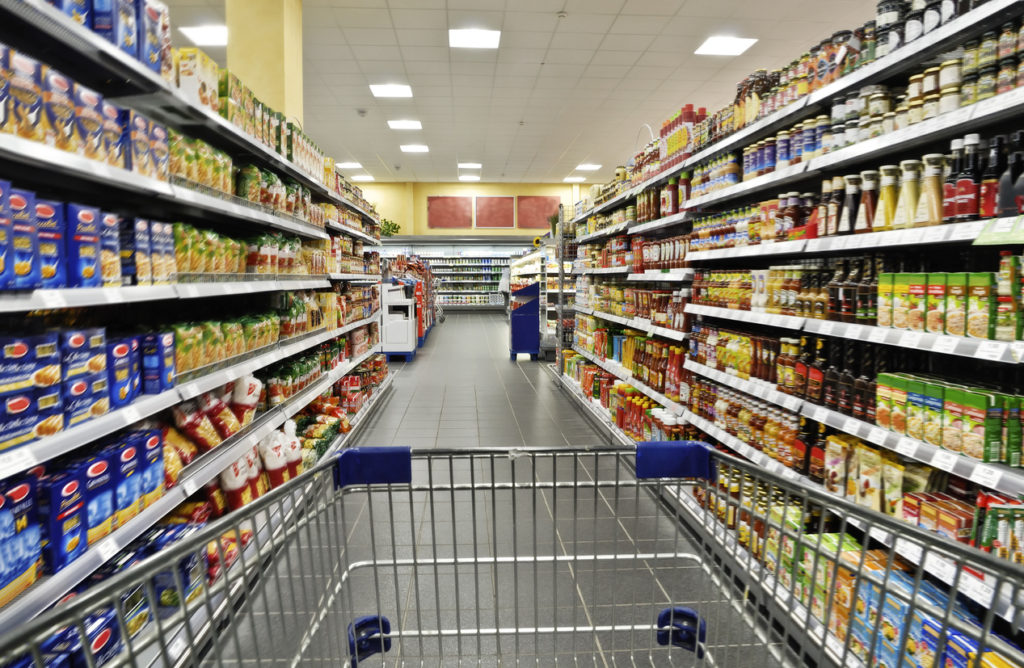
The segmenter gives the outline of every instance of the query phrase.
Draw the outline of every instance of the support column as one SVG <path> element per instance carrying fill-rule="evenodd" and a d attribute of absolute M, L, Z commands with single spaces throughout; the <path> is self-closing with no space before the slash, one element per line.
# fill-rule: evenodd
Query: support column
<path fill-rule="evenodd" d="M 283 113 L 288 120 L 297 121 L 301 126 L 303 119 L 303 59 L 302 0 L 225 0 L 226 20 L 228 31 L 227 66 L 265 104 Z"/>

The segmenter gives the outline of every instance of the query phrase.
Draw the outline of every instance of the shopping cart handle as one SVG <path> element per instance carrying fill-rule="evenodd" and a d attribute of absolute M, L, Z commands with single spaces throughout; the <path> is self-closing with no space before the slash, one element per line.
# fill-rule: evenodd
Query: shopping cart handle
<path fill-rule="evenodd" d="M 352 485 L 391 484 L 407 484 L 411 482 L 411 447 L 359 447 L 342 450 L 337 457 L 334 469 L 335 487 L 339 489 Z"/>
<path fill-rule="evenodd" d="M 665 441 L 661 442 L 641 442 L 636 445 L 636 475 L 637 479 L 670 478 L 705 479 L 713 482 L 716 478 L 716 471 L 711 458 L 711 445 L 698 441 Z"/>

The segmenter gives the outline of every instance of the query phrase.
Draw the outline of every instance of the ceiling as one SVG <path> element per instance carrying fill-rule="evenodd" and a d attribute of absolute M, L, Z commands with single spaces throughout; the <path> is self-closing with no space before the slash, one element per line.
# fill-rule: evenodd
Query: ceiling
<path fill-rule="evenodd" d="M 736 84 L 755 69 L 780 67 L 836 30 L 855 27 L 874 17 L 874 2 L 863 0 L 433 0 L 304 0 L 304 119 L 307 133 L 339 161 L 356 160 L 378 181 L 456 181 L 458 162 L 482 162 L 482 181 L 560 182 L 584 161 L 604 165 L 600 171 L 587 173 L 588 182 L 604 182 L 650 138 L 645 123 L 657 134 L 660 123 L 685 102 L 715 110 L 733 99 Z M 169 0 L 173 26 L 224 23 L 223 0 Z M 463 26 L 502 30 L 499 50 L 449 49 L 446 30 Z M 758 38 L 758 42 L 740 57 L 698 56 L 692 52 L 712 33 Z M 414 91 L 412 99 L 377 99 L 370 96 L 369 83 L 408 83 Z M 388 119 L 418 119 L 424 124 L 421 131 L 389 130 Z M 398 147 L 404 143 L 426 143 L 429 154 L 404 154 Z M 226 50 L 213 48 L 206 50 L 223 66 Z M 173 31 L 177 45 L 189 44 L 183 33 Z"/>

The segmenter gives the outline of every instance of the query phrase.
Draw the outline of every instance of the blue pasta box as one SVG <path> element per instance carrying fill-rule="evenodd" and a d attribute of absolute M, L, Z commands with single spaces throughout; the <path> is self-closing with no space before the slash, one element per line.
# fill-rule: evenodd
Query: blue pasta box
<path fill-rule="evenodd" d="M 38 482 L 38 506 L 39 518 L 42 529 L 42 547 L 44 570 L 48 575 L 58 572 L 83 554 L 87 547 L 84 484 L 79 466 L 70 468 L 44 476 Z"/>
<path fill-rule="evenodd" d="M 105 372 L 106 368 L 106 340 L 105 329 L 101 327 L 69 330 L 64 330 L 59 333 L 58 344 L 64 381 L 81 376 Z"/>
<path fill-rule="evenodd" d="M 150 258 L 151 251 L 150 236 L 150 224 L 148 220 L 140 218 L 122 220 L 120 232 L 120 251 L 122 284 L 126 286 L 152 284 L 152 274 Z"/>
<path fill-rule="evenodd" d="M 132 375 L 131 342 L 127 339 L 118 339 L 116 340 L 108 340 L 106 347 L 107 361 L 107 373 L 109 381 L 109 387 L 111 407 L 117 409 L 132 402 Z"/>
<path fill-rule="evenodd" d="M 42 76 L 42 66 L 37 60 L 12 49 L 9 56 L 10 90 L 11 113 L 14 132 L 21 137 L 40 142 L 44 141 L 45 129 L 42 116 L 43 105 L 41 80 Z"/>
<path fill-rule="evenodd" d="M 184 602 L 191 603 L 202 593 L 204 582 L 207 576 L 207 563 L 202 551 L 192 550 L 176 562 L 170 564 L 168 569 L 155 575 L 152 580 L 159 607 L 166 612 L 173 612 L 179 610 Z M 146 535 L 146 544 L 151 554 L 157 554 L 170 545 L 183 539 L 198 529 L 197 525 L 179 524 L 156 528 Z M 179 587 L 184 585 L 183 596 Z"/>
<path fill-rule="evenodd" d="M 105 100 L 101 104 L 102 127 L 101 134 L 101 148 L 107 163 L 111 165 L 122 169 L 126 167 L 125 156 L 125 134 L 122 122 L 122 109 L 116 105 Z"/>
<path fill-rule="evenodd" d="M 165 70 L 172 65 L 167 61 L 170 57 L 169 48 L 169 11 L 165 4 L 156 0 L 136 0 L 139 37 L 139 59 L 150 69 L 166 78 L 167 74 Z"/>
<path fill-rule="evenodd" d="M 85 638 L 89 644 L 89 654 L 92 658 L 92 664 L 87 657 L 87 652 L 83 649 L 81 636 L 77 627 L 69 627 L 53 636 L 41 645 L 41 650 L 54 656 L 67 657 L 61 660 L 67 663 L 47 664 L 47 668 L 62 666 L 69 668 L 85 668 L 90 665 L 102 666 L 117 657 L 122 650 L 122 640 L 115 609 L 109 608 L 88 616 L 85 621 Z"/>
<path fill-rule="evenodd" d="M 62 394 L 64 404 L 65 426 L 69 428 L 105 414 L 109 409 L 109 394 L 107 373 L 100 373 L 78 377 L 63 383 Z"/>
<path fill-rule="evenodd" d="M 23 392 L 33 387 L 33 377 L 36 371 L 36 365 L 35 352 L 30 337 L 1 337 L 0 342 L 0 396 Z"/>
<path fill-rule="evenodd" d="M 150 122 L 148 118 L 130 109 L 121 109 L 120 124 L 123 128 L 122 143 L 124 150 L 125 168 L 137 174 L 144 176 L 153 176 L 150 137 Z"/>
<path fill-rule="evenodd" d="M 101 452 L 80 462 L 85 490 L 85 496 L 87 527 L 87 539 L 89 546 L 107 536 L 114 530 L 115 511 L 113 475 L 113 468 L 108 454 Z"/>
<path fill-rule="evenodd" d="M 58 387 L 62 379 L 61 356 L 59 346 L 59 336 L 55 331 L 42 334 L 34 335 L 27 338 L 29 344 L 32 348 L 35 361 L 35 370 L 32 375 L 33 385 L 38 388 Z"/>
<path fill-rule="evenodd" d="M 144 335 L 142 342 L 143 374 L 143 391 L 147 394 L 159 394 L 173 388 L 175 383 L 175 346 L 174 333 L 169 331 L 148 334 Z"/>
<path fill-rule="evenodd" d="M 12 247 L 13 241 L 13 222 L 11 218 L 10 201 L 11 185 L 9 181 L 0 180 L 0 289 L 9 289 L 13 281 L 14 270 L 13 251 Z"/>
<path fill-rule="evenodd" d="M 133 0 L 93 0 L 93 30 L 125 52 L 138 59 L 138 44 L 137 11 Z"/>
<path fill-rule="evenodd" d="M 0 43 L 0 133 L 12 133 L 14 130 L 10 107 L 11 102 L 9 68 L 11 50 L 6 44 Z"/>
<path fill-rule="evenodd" d="M 122 434 L 114 443 L 105 449 L 109 454 L 114 471 L 115 501 L 115 526 L 120 527 L 137 515 L 141 508 L 142 502 L 142 478 L 141 473 L 142 453 L 136 442 Z"/>
<path fill-rule="evenodd" d="M 42 288 L 63 288 L 67 285 L 64 259 L 65 249 L 64 235 L 65 229 L 64 204 L 58 201 L 37 199 L 35 206 L 38 229 L 42 283 Z"/>
<path fill-rule="evenodd" d="M 142 370 L 142 335 L 134 335 L 128 338 L 131 346 L 130 359 L 131 357 L 131 395 L 133 400 L 139 396 L 142 392 L 143 373 Z"/>
<path fill-rule="evenodd" d="M 4 397 L 0 406 L 0 451 L 8 450 L 15 447 L 23 445 L 35 440 L 34 430 L 38 420 L 38 406 L 34 390 L 29 389 L 18 393 L 9 394 Z"/>
<path fill-rule="evenodd" d="M 53 5 L 69 16 L 78 23 L 87 27 L 92 27 L 92 20 L 91 13 L 93 0 L 48 0 L 49 4 Z"/>
<path fill-rule="evenodd" d="M 101 275 L 99 263 L 100 255 L 100 214 L 97 208 L 68 202 L 66 206 L 66 233 L 65 237 L 66 255 L 66 279 L 69 287 L 99 287 L 101 283 Z"/>
<path fill-rule="evenodd" d="M 104 211 L 101 216 L 100 235 L 100 262 L 101 282 L 104 287 L 119 287 L 121 283 L 120 258 L 120 231 L 121 217 L 114 213 Z"/>
<path fill-rule="evenodd" d="M 41 570 L 41 532 L 36 513 L 36 480 L 29 475 L 19 479 L 5 482 L 0 489 L 0 552 L 6 555 L 0 574 L 0 606 L 4 606 L 37 581 Z"/>
<path fill-rule="evenodd" d="M 43 114 L 46 144 L 73 153 L 78 153 L 80 148 L 78 133 L 76 131 L 76 112 L 73 97 L 73 82 L 59 71 L 48 66 L 42 66 L 41 90 L 43 102 Z"/>
<path fill-rule="evenodd" d="M 169 177 L 169 148 L 168 135 L 166 127 L 151 120 L 150 135 L 150 149 L 151 153 L 152 175 L 161 180 L 167 181 Z"/>
<path fill-rule="evenodd" d="M 96 91 L 75 82 L 73 91 L 74 98 L 76 122 L 76 127 L 81 154 L 91 159 L 103 161 L 107 159 L 104 147 L 103 120 L 103 97 Z"/>
<path fill-rule="evenodd" d="M 163 441 L 161 429 L 149 429 L 135 432 L 142 451 L 141 476 L 141 509 L 145 509 L 153 504 L 163 496 L 165 489 L 165 477 L 163 457 Z"/>
<path fill-rule="evenodd" d="M 118 594 L 120 609 L 124 617 L 124 629 L 130 637 L 134 637 L 148 624 L 152 617 L 152 612 L 146 594 L 146 581 L 141 581 L 122 589 Z M 121 552 L 98 569 L 90 578 L 90 585 L 94 586 L 133 567 L 146 558 L 145 550 L 141 547 L 132 546 Z"/>
<path fill-rule="evenodd" d="M 14 275 L 12 288 L 21 290 L 41 288 L 41 274 L 38 231 L 35 209 L 35 194 L 30 191 L 12 188 L 9 201 L 11 210 L 14 263 Z"/>

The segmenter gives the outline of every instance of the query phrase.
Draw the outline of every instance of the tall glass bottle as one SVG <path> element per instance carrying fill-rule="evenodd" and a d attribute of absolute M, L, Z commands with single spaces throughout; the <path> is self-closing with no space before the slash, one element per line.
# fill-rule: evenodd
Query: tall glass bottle
<path fill-rule="evenodd" d="M 823 400 L 824 378 L 828 362 L 828 347 L 826 339 L 818 336 L 815 340 L 815 357 L 808 371 L 806 398 L 813 403 L 821 405 Z"/>
<path fill-rule="evenodd" d="M 843 177 L 845 192 L 843 205 L 837 225 L 837 235 L 843 235 L 853 234 L 854 226 L 856 222 L 861 199 L 861 178 L 859 174 L 854 174 Z"/>
<path fill-rule="evenodd" d="M 861 277 L 857 286 L 856 307 L 856 316 L 855 320 L 858 324 L 869 325 L 875 325 L 876 321 L 872 316 L 874 310 L 877 306 L 876 301 L 877 281 L 873 256 L 864 257 L 861 273 Z"/>
<path fill-rule="evenodd" d="M 844 341 L 842 363 L 838 382 L 837 399 L 837 410 L 846 415 L 852 415 L 853 411 L 854 391 L 855 381 L 859 370 L 857 366 L 856 351 L 856 342 L 849 340 Z"/>
<path fill-rule="evenodd" d="M 963 165 L 957 176 L 957 221 L 967 221 L 977 219 L 979 214 L 979 200 L 978 196 L 981 176 L 981 165 L 979 152 L 980 142 L 980 135 L 971 133 L 964 138 L 964 150 Z"/>
<path fill-rule="evenodd" d="M 842 286 L 845 280 L 846 268 L 846 259 L 840 259 L 835 261 L 835 270 L 827 286 L 828 302 L 826 319 L 831 320 L 840 320 L 842 307 L 841 294 Z"/>
<path fill-rule="evenodd" d="M 838 410 L 838 397 L 840 373 L 840 368 L 842 356 L 842 339 L 830 342 L 828 365 L 825 371 L 823 379 L 823 399 L 822 403 L 828 408 L 832 410 Z"/>
<path fill-rule="evenodd" d="M 832 179 L 831 195 L 828 204 L 827 210 L 826 233 L 827 236 L 837 235 L 839 222 L 842 213 L 845 196 L 845 182 L 843 178 L 837 176 Z"/>
<path fill-rule="evenodd" d="M 997 216 L 998 206 L 998 192 L 1001 177 L 1006 168 L 1006 157 L 1005 153 L 1006 137 L 1001 135 L 989 138 L 988 151 L 988 156 L 981 179 L 979 199 L 979 218 L 991 218 Z"/>
<path fill-rule="evenodd" d="M 957 179 L 963 164 L 963 139 L 952 139 L 951 144 L 951 155 L 947 158 L 943 189 L 943 216 L 944 222 L 951 222 L 957 219 L 957 207 L 958 203 L 957 194 Z"/>
<path fill-rule="evenodd" d="M 809 336 L 805 335 L 800 337 L 800 354 L 794 365 L 794 382 L 793 395 L 803 398 L 806 394 L 808 374 L 813 359 L 812 340 Z"/>
<path fill-rule="evenodd" d="M 878 184 L 879 172 L 874 170 L 865 170 L 860 173 L 861 183 L 861 194 L 853 233 L 859 234 L 873 232 L 875 213 L 878 202 Z"/>
<path fill-rule="evenodd" d="M 839 319 L 843 322 L 852 323 L 856 322 L 857 294 L 861 276 L 861 270 L 863 263 L 860 259 L 855 258 L 850 260 L 849 264 L 850 268 L 840 288 Z"/>
<path fill-rule="evenodd" d="M 1019 206 L 1015 196 L 1015 191 L 1014 187 L 1018 179 L 1024 171 L 1024 131 L 1016 131 L 1010 137 L 1009 157 L 1007 166 L 1000 178 L 998 186 L 998 216 L 1003 217 L 1017 216 L 1019 212 Z"/>
<path fill-rule="evenodd" d="M 817 205 L 817 237 L 825 237 L 827 233 L 828 207 L 831 200 L 831 195 L 832 187 L 830 178 L 822 181 L 821 197 Z"/>
<path fill-rule="evenodd" d="M 875 381 L 873 344 L 862 344 L 859 346 L 860 352 L 860 372 L 854 383 L 854 392 L 852 408 L 853 417 L 874 424 L 875 414 Z"/>
<path fill-rule="evenodd" d="M 900 162 L 900 188 L 892 228 L 897 229 L 904 229 L 912 225 L 916 211 L 920 186 L 921 162 L 917 160 L 905 160 Z"/>

